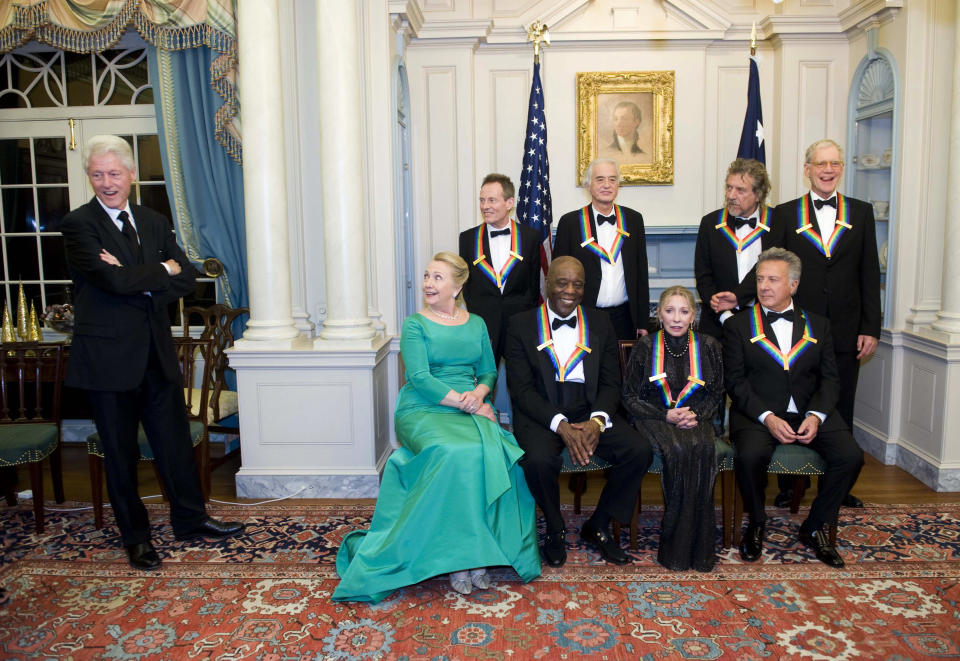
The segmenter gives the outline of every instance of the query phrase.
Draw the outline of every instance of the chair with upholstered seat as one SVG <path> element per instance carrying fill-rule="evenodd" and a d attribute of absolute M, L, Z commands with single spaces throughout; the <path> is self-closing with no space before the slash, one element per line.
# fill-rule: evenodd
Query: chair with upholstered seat
<path fill-rule="evenodd" d="M 212 362 L 209 358 L 210 352 L 210 343 L 207 339 L 173 337 L 183 381 L 185 401 L 189 424 L 191 439 L 193 445 L 204 496 L 209 498 L 210 488 L 209 435 L 208 417 L 199 413 L 207 410 L 212 381 Z M 95 526 L 98 530 L 103 524 L 103 450 L 98 432 L 87 436 L 87 446 L 95 522 Z M 142 426 L 138 430 L 138 443 L 141 461 L 154 461 L 154 455 Z M 157 478 L 162 491 L 165 487 L 158 473 Z"/>
<path fill-rule="evenodd" d="M 0 467 L 10 467 L 26 464 L 29 468 L 36 532 L 42 534 L 44 527 L 42 462 L 49 457 L 56 503 L 64 502 L 60 446 L 61 430 L 60 401 L 64 370 L 62 344 L 29 343 L 0 343 L 0 445 Z M 17 501 L 12 483 L 5 494 L 8 505 L 14 505 Z"/>
<path fill-rule="evenodd" d="M 715 437 L 715 444 L 716 457 L 721 485 L 721 506 L 723 546 L 729 548 L 733 537 L 732 526 L 732 518 L 735 504 L 734 499 L 734 494 L 736 490 L 733 469 L 734 450 L 723 438 Z M 619 355 L 622 378 L 626 376 L 626 368 L 636 340 L 620 340 L 619 345 Z M 662 457 L 655 447 L 654 459 L 647 473 L 660 475 L 662 471 Z M 641 506 L 642 497 L 638 502 L 638 510 Z"/>
<path fill-rule="evenodd" d="M 790 510 L 793 515 L 798 512 L 804 489 L 804 481 L 807 476 L 816 476 L 823 475 L 826 469 L 826 462 L 817 452 L 802 444 L 793 443 L 791 444 L 778 444 L 774 451 L 768 469 L 768 473 L 791 475 L 795 478 Z M 734 514 L 734 545 L 739 545 L 742 534 L 743 504 L 738 488 L 735 493 Z M 837 526 L 834 522 L 828 526 L 828 534 L 831 546 L 836 544 Z"/>

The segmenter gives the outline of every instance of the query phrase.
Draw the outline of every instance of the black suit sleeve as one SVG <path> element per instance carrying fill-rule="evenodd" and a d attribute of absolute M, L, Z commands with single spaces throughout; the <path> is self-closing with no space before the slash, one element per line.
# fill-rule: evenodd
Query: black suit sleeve
<path fill-rule="evenodd" d="M 162 247 L 158 251 L 157 259 L 162 262 L 171 259 L 177 262 L 181 268 L 181 272 L 174 276 L 168 276 L 166 286 L 158 290 L 154 290 L 154 304 L 160 307 L 189 294 L 194 291 L 197 272 L 177 242 L 175 234 L 169 229 L 165 219 L 160 218 Z M 167 268 L 161 266 L 165 273 Z"/>
<path fill-rule="evenodd" d="M 156 261 L 135 265 L 113 266 L 101 260 L 99 255 L 105 248 L 96 225 L 96 220 L 80 213 L 71 213 L 64 220 L 60 228 L 64 238 L 67 261 L 71 269 L 95 286 L 109 293 L 120 295 L 131 295 L 140 294 L 145 291 L 158 292 L 165 291 L 170 285 L 170 278 L 165 267 Z M 176 252 L 182 256 L 182 252 L 177 245 Z M 184 255 L 183 261 L 192 269 Z"/>
<path fill-rule="evenodd" d="M 459 233 L 459 256 L 468 264 L 468 272 L 473 276 L 473 272 L 472 262 L 473 260 L 469 236 L 470 230 Z M 468 309 L 471 309 L 472 283 L 473 278 L 470 276 L 462 291 Z"/>
<path fill-rule="evenodd" d="M 570 214 L 565 214 L 559 221 L 552 252 L 553 257 L 566 256 L 573 256 L 574 242 L 573 223 L 569 219 Z"/>
<path fill-rule="evenodd" d="M 694 265 L 694 272 L 697 291 L 705 309 L 703 314 L 707 314 L 711 297 L 719 291 L 714 274 L 713 258 L 711 248 L 710 232 L 714 229 L 711 221 L 713 214 L 702 217 L 695 246 Z"/>
<path fill-rule="evenodd" d="M 863 252 L 860 272 L 861 318 L 858 334 L 879 338 L 881 329 L 881 312 L 880 269 L 876 239 L 875 220 L 872 206 L 868 204 L 862 204 L 865 209 L 865 218 Z"/>
<path fill-rule="evenodd" d="M 540 302 L 540 278 L 541 274 L 540 257 L 540 235 L 536 230 L 529 231 L 530 239 L 524 247 L 525 249 L 524 261 L 527 262 L 527 267 L 529 278 L 528 286 L 526 290 L 529 294 L 528 303 L 528 307 L 534 307 Z"/>
<path fill-rule="evenodd" d="M 732 400 L 734 406 L 751 420 L 756 422 L 761 414 L 770 409 L 757 394 L 747 376 L 746 359 L 743 346 L 750 341 L 745 335 L 744 327 L 738 316 L 731 319 L 724 325 L 723 334 L 723 363 L 725 387 Z"/>
<path fill-rule="evenodd" d="M 653 328 L 650 319 L 649 270 L 645 237 L 645 228 L 642 214 L 635 212 L 637 217 L 637 226 L 633 229 L 638 230 L 637 299 L 637 308 L 638 314 L 636 322 L 639 329 L 648 329 Z"/>

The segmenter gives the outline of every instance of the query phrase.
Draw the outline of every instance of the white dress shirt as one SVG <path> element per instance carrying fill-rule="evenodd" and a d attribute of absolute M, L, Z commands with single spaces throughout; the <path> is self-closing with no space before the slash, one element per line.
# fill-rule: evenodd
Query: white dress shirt
<path fill-rule="evenodd" d="M 814 209 L 816 217 L 816 225 L 823 241 L 826 245 L 832 235 L 835 227 L 835 222 L 838 216 L 838 210 L 831 206 L 824 205 L 818 210 L 814 204 Z M 818 200 L 831 199 L 829 198 L 822 198 L 811 190 L 810 195 L 812 201 Z M 831 197 L 837 197 L 835 191 Z"/>
<path fill-rule="evenodd" d="M 627 302 L 628 298 L 626 289 L 622 254 L 611 264 L 600 258 L 601 278 L 597 299 L 596 306 L 602 308 L 615 307 Z M 609 254 L 617 235 L 616 224 L 605 223 L 601 224 L 596 218 L 602 214 L 592 205 L 597 230 L 595 239 Z M 615 215 L 615 211 L 611 208 L 611 214 Z"/>
<path fill-rule="evenodd" d="M 560 317 L 548 306 L 548 322 L 552 328 L 554 319 L 568 319 L 572 317 L 575 321 L 574 327 L 564 325 L 552 331 L 553 347 L 561 369 L 576 349 L 576 345 L 579 339 L 579 326 L 576 320 L 576 311 L 569 317 Z M 583 361 L 581 361 L 564 380 L 566 382 L 585 383 Z M 558 414 L 551 420 L 550 428 L 556 434 L 560 422 L 567 420 L 566 415 Z M 613 426 L 606 412 L 600 411 L 591 412 L 591 417 L 600 416 L 605 420 L 607 428 Z M 555 375 L 555 380 L 559 382 L 559 375 Z"/>
<path fill-rule="evenodd" d="M 782 354 L 786 354 L 793 348 L 793 325 L 796 323 L 804 323 L 799 316 L 799 310 L 795 314 L 794 322 L 790 322 L 783 318 L 776 319 L 771 325 L 776 337 L 777 343 Z M 787 413 L 797 413 L 799 412 L 792 395 L 787 408 Z M 826 415 L 816 411 L 808 411 L 807 413 L 813 413 L 820 419 L 821 423 L 825 420 Z M 773 411 L 766 411 L 759 416 L 759 420 L 762 424 L 766 418 Z M 795 309 L 791 300 L 790 305 L 780 312 L 784 312 Z M 770 310 L 764 306 L 760 305 L 765 316 Z"/>
<path fill-rule="evenodd" d="M 749 246 L 739 252 L 736 256 L 737 260 L 738 282 L 742 282 L 756 263 L 762 250 L 762 239 L 758 239 Z M 755 229 L 746 224 L 734 230 L 738 240 L 742 240 Z M 735 313 L 741 306 L 737 305 L 734 309 L 725 311 L 720 314 L 719 319 L 721 325 Z M 756 218 L 758 223 L 760 219 L 760 207 L 758 206 L 756 210 L 745 219 Z M 753 299 L 745 304 L 752 305 Z"/>
<path fill-rule="evenodd" d="M 486 225 L 490 249 L 490 254 L 489 259 L 490 263 L 497 273 L 499 273 L 508 259 L 511 245 L 511 236 L 509 233 L 495 237 L 489 235 L 494 231 L 500 231 L 500 229 L 511 230 L 511 225 L 509 220 L 504 228 L 495 228 L 490 224 Z M 506 281 L 503 281 L 500 288 L 502 293 Z"/>

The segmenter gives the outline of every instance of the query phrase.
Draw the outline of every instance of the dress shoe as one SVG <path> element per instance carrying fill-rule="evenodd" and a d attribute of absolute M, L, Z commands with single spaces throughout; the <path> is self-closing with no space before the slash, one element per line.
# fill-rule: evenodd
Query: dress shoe
<path fill-rule="evenodd" d="M 244 524 L 240 522 L 226 522 L 208 517 L 206 520 L 194 528 L 185 532 L 179 533 L 175 533 L 175 538 L 180 541 L 202 537 L 209 538 L 221 538 L 231 536 L 239 532 L 245 528 Z"/>
<path fill-rule="evenodd" d="M 761 523 L 757 524 L 749 523 L 740 544 L 739 548 L 741 559 L 747 562 L 754 562 L 760 558 L 762 554 L 763 541 L 765 532 L 765 524 Z"/>
<path fill-rule="evenodd" d="M 554 567 L 561 567 L 566 561 L 565 539 L 566 529 L 561 530 L 547 533 L 545 537 L 544 543 L 540 548 L 541 555 L 548 565 Z"/>
<path fill-rule="evenodd" d="M 792 499 L 792 493 L 787 491 L 780 491 L 775 497 L 773 502 L 775 507 L 780 508 L 786 508 L 790 507 Z"/>
<path fill-rule="evenodd" d="M 470 594 L 472 590 L 472 585 L 469 571 L 465 570 L 464 571 L 452 572 L 449 575 L 449 581 L 452 588 L 459 593 L 466 595 Z"/>
<path fill-rule="evenodd" d="M 477 568 L 469 571 L 469 578 L 474 587 L 483 590 L 489 589 L 492 584 L 485 568 Z"/>
<path fill-rule="evenodd" d="M 604 560 L 619 565 L 623 565 L 629 563 L 629 558 L 616 541 L 605 531 L 597 528 L 588 520 L 581 529 L 580 534 L 581 539 L 585 541 L 599 551 Z"/>
<path fill-rule="evenodd" d="M 160 559 L 156 551 L 150 541 L 130 545 L 125 547 L 128 556 L 129 564 L 134 568 L 146 571 L 158 569 L 161 565 Z"/>
<path fill-rule="evenodd" d="M 843 499 L 840 506 L 851 508 L 863 508 L 864 506 L 863 501 L 851 493 L 848 493 Z"/>
<path fill-rule="evenodd" d="M 815 551 L 817 559 L 831 567 L 837 568 L 841 568 L 845 566 L 844 561 L 834 547 L 829 542 L 827 537 L 822 530 L 817 529 L 810 533 L 806 532 L 801 528 L 799 538 L 802 543 Z"/>

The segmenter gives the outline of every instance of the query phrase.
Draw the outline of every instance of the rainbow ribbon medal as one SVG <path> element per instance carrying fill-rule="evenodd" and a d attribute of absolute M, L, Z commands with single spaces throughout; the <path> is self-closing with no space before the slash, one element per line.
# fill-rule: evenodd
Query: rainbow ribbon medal
<path fill-rule="evenodd" d="M 689 366 L 689 374 L 687 378 L 687 382 L 674 401 L 664 367 L 666 350 L 664 335 L 665 331 L 659 330 L 656 335 L 653 345 L 653 356 L 652 371 L 649 381 L 657 383 L 666 408 L 674 408 L 678 407 L 692 396 L 694 392 L 706 384 L 702 378 L 699 343 L 692 330 L 688 330 Z"/>
<path fill-rule="evenodd" d="M 849 204 L 845 197 L 837 192 L 837 216 L 832 234 L 826 242 L 812 224 L 810 218 L 810 208 L 809 195 L 803 197 L 798 201 L 797 220 L 798 224 L 796 233 L 805 236 L 825 257 L 830 258 L 835 249 L 841 235 L 848 229 L 853 228 L 849 223 Z"/>
<path fill-rule="evenodd" d="M 589 333 L 586 319 L 582 311 L 582 307 L 578 306 L 576 310 L 579 332 L 579 338 L 574 350 L 565 364 L 561 365 L 553 345 L 552 333 L 546 303 L 542 303 L 538 310 L 538 351 L 546 351 L 553 365 L 559 381 L 563 383 L 577 365 L 592 351 L 588 344 Z"/>
<path fill-rule="evenodd" d="M 624 238 L 631 236 L 624 228 L 621 207 L 614 205 L 616 220 L 616 229 L 617 233 L 609 252 L 600 245 L 593 235 L 590 222 L 589 204 L 581 210 L 581 235 L 583 240 L 579 246 L 591 251 L 601 259 L 612 265 L 619 258 L 622 248 Z"/>
<path fill-rule="evenodd" d="M 809 321 L 809 316 L 802 310 L 798 310 L 804 319 L 805 326 L 802 337 L 786 354 L 782 353 L 776 344 L 767 339 L 763 330 L 761 305 L 758 303 L 753 306 L 751 317 L 751 327 L 753 335 L 750 341 L 757 344 L 788 371 L 797 358 L 811 345 L 818 343 L 812 333 Z"/>
<path fill-rule="evenodd" d="M 745 236 L 742 240 L 737 237 L 735 229 L 730 226 L 728 221 L 729 213 L 725 207 L 722 209 L 720 221 L 714 228 L 720 230 L 736 250 L 738 254 L 748 247 L 762 236 L 763 232 L 769 231 L 773 208 L 768 206 L 764 211 L 761 219 L 753 230 Z"/>
<path fill-rule="evenodd" d="M 486 229 L 486 224 L 481 224 L 477 229 L 475 241 L 475 258 L 472 265 L 478 266 L 480 271 L 484 273 L 497 287 L 502 289 L 503 283 L 512 271 L 516 264 L 523 260 L 520 233 L 514 220 L 510 220 L 511 236 L 511 248 L 507 259 L 499 273 L 492 266 L 483 252 L 483 236 Z"/>

